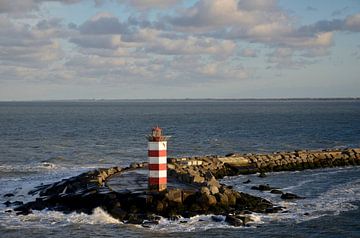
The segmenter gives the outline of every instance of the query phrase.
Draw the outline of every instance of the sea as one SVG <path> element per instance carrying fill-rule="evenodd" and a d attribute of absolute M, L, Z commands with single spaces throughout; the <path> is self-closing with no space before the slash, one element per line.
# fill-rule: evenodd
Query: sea
<path fill-rule="evenodd" d="M 282 212 L 274 214 L 252 214 L 252 221 L 245 227 L 232 227 L 226 224 L 222 216 L 215 223 L 210 215 L 198 216 L 189 219 L 183 218 L 173 221 L 162 218 L 159 224 L 148 227 L 124 224 L 113 218 L 100 208 L 94 209 L 93 214 L 74 213 L 66 214 L 50 210 L 36 211 L 26 216 L 18 216 L 3 202 L 28 201 L 35 199 L 27 193 L 32 188 L 38 185 L 55 182 L 100 167 L 127 166 L 132 162 L 147 161 L 147 137 L 153 126 L 160 126 L 170 138 L 168 144 L 168 156 L 175 157 L 213 155 L 225 155 L 231 153 L 268 153 L 283 151 L 360 147 L 360 99 L 304 99 L 190 100 L 119 100 L 0 102 L 0 237 L 132 237 L 360 237 L 360 166 L 273 173 L 268 173 L 266 178 L 259 178 L 256 174 L 223 178 L 221 182 L 232 186 L 237 190 L 263 197 L 284 208 Z M 305 199 L 290 201 L 282 201 L 278 195 L 252 190 L 251 186 L 268 183 L 273 187 L 305 197 Z M 250 178 L 251 184 L 242 183 Z M 10 193 L 16 196 L 3 197 Z"/>

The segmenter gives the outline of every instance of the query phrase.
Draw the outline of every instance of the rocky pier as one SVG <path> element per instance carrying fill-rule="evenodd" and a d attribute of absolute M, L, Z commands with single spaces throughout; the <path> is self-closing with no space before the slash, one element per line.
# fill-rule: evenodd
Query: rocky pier
<path fill-rule="evenodd" d="M 29 192 L 29 196 L 34 196 L 34 200 L 25 204 L 21 201 L 12 201 L 10 194 L 3 195 L 10 198 L 5 204 L 14 210 L 19 215 L 26 215 L 35 210 L 47 209 L 61 211 L 66 213 L 73 212 L 82 212 L 90 214 L 97 207 L 101 207 L 112 216 L 125 223 L 140 224 L 147 226 L 158 222 L 160 216 L 172 219 L 180 217 L 190 217 L 201 214 L 223 215 L 228 223 L 235 226 L 244 225 L 251 219 L 247 214 L 254 212 L 261 213 L 267 213 L 278 212 L 281 208 L 262 198 L 236 191 L 231 187 L 220 183 L 218 179 L 228 176 L 255 173 L 265 176 L 266 172 L 290 171 L 340 166 L 355 166 L 360 165 L 360 149 L 333 149 L 335 150 L 280 152 L 269 154 L 231 154 L 224 156 L 213 156 L 178 158 L 168 158 L 168 174 L 170 185 L 164 192 L 151 192 L 146 189 L 127 189 L 117 190 L 110 182 L 115 179 L 120 183 L 127 184 L 127 179 L 134 178 L 125 175 L 131 172 L 147 169 L 148 163 L 133 163 L 127 168 L 115 167 L 91 171 L 51 184 L 38 186 Z M 283 194 L 279 192 L 284 199 L 298 199 L 303 198 L 292 194 Z M 257 189 L 264 189 L 260 185 Z"/>

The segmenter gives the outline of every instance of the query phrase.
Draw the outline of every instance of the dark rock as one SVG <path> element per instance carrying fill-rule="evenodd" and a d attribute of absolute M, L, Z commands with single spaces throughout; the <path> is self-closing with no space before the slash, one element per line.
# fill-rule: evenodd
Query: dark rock
<path fill-rule="evenodd" d="M 251 180 L 249 179 L 245 181 L 242 183 L 245 184 L 251 183 Z"/>
<path fill-rule="evenodd" d="M 308 216 L 311 215 L 307 212 L 303 214 L 306 216 Z"/>
<path fill-rule="evenodd" d="M 199 200 L 200 204 L 203 208 L 207 208 L 213 206 L 217 204 L 217 200 L 215 196 L 208 194 L 203 193 L 200 198 Z"/>
<path fill-rule="evenodd" d="M 138 214 L 129 214 L 129 216 L 127 222 L 127 223 L 136 224 L 142 224 L 144 220 L 144 217 L 142 215 Z"/>
<path fill-rule="evenodd" d="M 262 191 L 269 191 L 273 188 L 271 187 L 267 184 L 265 185 L 259 185 L 259 190 Z"/>
<path fill-rule="evenodd" d="M 281 199 L 304 199 L 304 197 L 301 197 L 295 194 L 289 193 L 285 193 L 281 195 Z"/>
<path fill-rule="evenodd" d="M 12 203 L 9 201 L 7 201 L 2 204 L 6 205 L 6 207 L 9 207 Z"/>
<path fill-rule="evenodd" d="M 263 172 L 261 172 L 258 177 L 263 178 L 267 177 L 267 175 Z"/>
<path fill-rule="evenodd" d="M 14 210 L 12 210 L 8 209 L 10 210 L 5 210 L 5 213 L 10 213 Z"/>
<path fill-rule="evenodd" d="M 265 213 L 276 213 L 282 210 L 282 207 L 270 207 L 272 208 L 267 208 L 265 211 Z"/>
<path fill-rule="evenodd" d="M 243 226 L 245 225 L 242 219 L 239 218 L 234 215 L 226 215 L 225 223 L 226 221 L 228 224 L 236 227 Z"/>
<path fill-rule="evenodd" d="M 280 190 L 276 189 L 272 189 L 270 192 L 270 193 L 275 194 L 282 194 L 284 193 Z"/>
<path fill-rule="evenodd" d="M 274 188 L 270 187 L 267 183 L 266 185 L 262 185 L 256 186 L 251 187 L 251 189 L 256 190 L 265 191 L 269 191 L 273 189 Z"/>
<path fill-rule="evenodd" d="M 122 209 L 118 207 L 117 207 L 115 208 L 114 208 L 109 211 L 110 215 L 117 219 L 121 221 L 125 221 L 124 220 L 127 215 L 126 211 L 125 211 Z"/>

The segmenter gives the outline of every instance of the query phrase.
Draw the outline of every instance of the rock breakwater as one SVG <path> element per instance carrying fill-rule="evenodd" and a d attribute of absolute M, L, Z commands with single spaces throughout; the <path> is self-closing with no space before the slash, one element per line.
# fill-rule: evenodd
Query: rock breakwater
<path fill-rule="evenodd" d="M 192 157 L 186 158 L 173 158 L 168 160 L 171 162 L 170 168 L 177 170 L 180 174 L 184 174 L 184 178 L 178 178 L 187 181 L 187 180 L 202 181 L 205 173 L 209 171 L 217 178 L 221 178 L 225 176 L 231 176 L 243 174 L 249 174 L 258 173 L 258 172 L 264 176 L 264 172 L 294 171 L 297 170 L 312 169 L 345 166 L 353 166 L 360 165 L 360 148 L 349 148 L 345 149 L 315 150 L 302 150 L 291 152 L 277 152 L 269 154 L 229 154 L 223 157 L 219 156 Z"/>
<path fill-rule="evenodd" d="M 264 173 L 272 171 L 288 171 L 341 166 L 360 165 L 360 149 L 333 149 L 335 150 L 280 152 L 269 154 L 230 154 L 226 156 L 212 156 L 181 158 L 168 158 L 168 179 L 175 181 L 175 185 L 162 192 L 151 192 L 146 189 L 128 190 L 115 191 L 107 182 L 117 175 L 124 175 L 129 172 L 147 169 L 148 163 L 134 163 L 125 168 L 115 167 L 90 171 L 52 184 L 38 186 L 29 192 L 29 196 L 34 196 L 34 200 L 27 203 L 19 201 L 10 201 L 15 196 L 8 194 L 2 195 L 8 199 L 6 205 L 12 207 L 15 212 L 20 215 L 26 215 L 35 210 L 47 209 L 67 212 L 82 212 L 90 214 L 97 207 L 101 207 L 112 216 L 125 223 L 140 224 L 146 226 L 150 223 L 157 223 L 160 215 L 173 220 L 180 216 L 187 217 L 204 214 L 224 215 L 228 223 L 235 226 L 246 223 L 250 219 L 246 215 L 252 212 L 265 213 L 278 212 L 281 208 L 262 198 L 236 191 L 231 187 L 220 183 L 218 179 L 227 176 L 255 173 L 259 172 L 265 177 Z M 303 197 L 288 193 L 284 194 L 280 191 L 267 185 L 261 185 L 253 189 L 281 194 L 283 199 L 299 199 Z M 186 185 L 177 187 L 176 185 Z"/>

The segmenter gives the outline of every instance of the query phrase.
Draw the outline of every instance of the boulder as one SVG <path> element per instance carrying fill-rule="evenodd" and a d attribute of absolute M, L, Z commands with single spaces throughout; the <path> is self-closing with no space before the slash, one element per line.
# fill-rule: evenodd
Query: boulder
<path fill-rule="evenodd" d="M 213 185 L 209 187 L 211 194 L 214 195 L 220 192 L 219 191 L 219 190 L 217 186 L 213 186 Z"/>
<path fill-rule="evenodd" d="M 226 221 L 228 224 L 236 227 L 243 226 L 245 225 L 242 219 L 239 218 L 234 215 L 226 215 L 225 223 Z"/>
<path fill-rule="evenodd" d="M 182 203 L 182 190 L 180 189 L 170 189 L 166 195 L 167 199 L 171 202 L 180 203 Z"/>
<path fill-rule="evenodd" d="M 274 188 L 270 187 L 267 183 L 266 185 L 253 186 L 250 188 L 254 190 L 265 191 L 269 191 L 273 189 Z"/>
<path fill-rule="evenodd" d="M 209 188 L 204 186 L 202 188 L 201 186 L 200 192 L 203 194 L 211 195 L 209 194 L 211 193 Z"/>
<path fill-rule="evenodd" d="M 229 203 L 228 196 L 224 194 L 220 193 L 219 193 L 215 195 L 216 197 L 216 199 L 219 204 L 220 205 L 226 207 L 230 204 Z"/>
<path fill-rule="evenodd" d="M 200 199 L 199 202 L 200 202 L 200 206 L 202 206 L 202 207 L 207 209 L 208 208 L 211 206 L 213 206 L 217 204 L 217 198 L 216 200 L 215 196 L 207 194 L 203 193 L 205 194 L 202 194 Z"/>
<path fill-rule="evenodd" d="M 304 197 L 301 197 L 295 194 L 289 193 L 285 193 L 281 195 L 281 199 L 304 199 Z"/>
<path fill-rule="evenodd" d="M 195 183 L 199 183 L 200 184 L 204 182 L 205 181 L 204 177 L 203 177 L 199 175 L 195 175 L 194 179 L 193 177 L 193 182 Z"/>
<path fill-rule="evenodd" d="M 284 193 L 280 190 L 276 189 L 272 189 L 270 192 L 270 193 L 275 194 L 282 194 Z"/>

